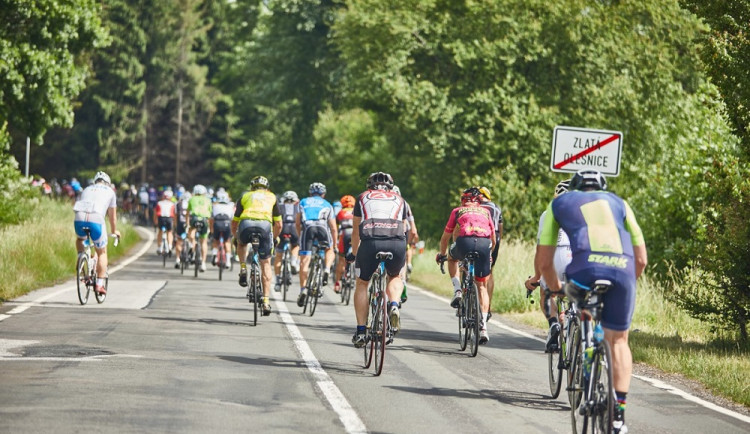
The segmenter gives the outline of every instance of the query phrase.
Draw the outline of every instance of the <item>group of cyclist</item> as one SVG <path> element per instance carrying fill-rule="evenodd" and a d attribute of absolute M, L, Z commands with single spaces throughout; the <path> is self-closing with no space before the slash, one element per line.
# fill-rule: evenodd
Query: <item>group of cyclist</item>
<path fill-rule="evenodd" d="M 369 281 L 379 263 L 375 255 L 380 252 L 391 253 L 384 266 L 387 274 L 388 316 L 394 333 L 400 329 L 400 303 L 406 299 L 403 280 L 407 265 L 408 247 L 419 239 L 410 206 L 402 197 L 390 174 L 377 171 L 368 177 L 365 190 L 357 196 L 343 195 L 338 210 L 325 198 L 327 191 L 324 184 L 315 181 L 308 189 L 309 196 L 300 200 L 294 191 L 286 191 L 278 198 L 269 190 L 269 180 L 260 175 L 252 179 L 248 190 L 233 204 L 225 190 L 218 191 L 212 201 L 205 186 L 198 184 L 190 192 L 182 192 L 178 201 L 171 190 L 165 190 L 153 207 L 153 223 L 168 234 L 170 247 L 174 230 L 202 243 L 201 271 L 205 271 L 209 227 L 214 235 L 214 254 L 222 237 L 227 252 L 231 251 L 230 240 L 234 240 L 240 265 L 239 284 L 244 287 L 248 285 L 246 261 L 248 246 L 255 239 L 262 273 L 263 315 L 270 315 L 269 295 L 274 274 L 276 292 L 280 289 L 280 258 L 282 243 L 290 243 L 294 272 L 299 271 L 300 289 L 297 305 L 305 304 L 307 275 L 314 244 L 325 250 L 323 284 L 327 285 L 337 253 L 340 259 L 335 270 L 334 291 L 339 292 L 345 262 L 354 262 L 357 276 L 354 297 L 356 327 L 352 340 L 356 348 L 365 345 Z M 550 298 L 565 295 L 578 302 L 597 279 L 607 279 L 615 284 L 606 295 L 602 317 L 604 337 L 612 347 L 614 383 L 617 400 L 614 431 L 625 434 L 624 413 L 632 369 L 632 359 L 628 342 L 628 332 L 634 308 L 636 280 L 647 266 L 647 254 L 643 236 L 629 204 L 613 193 L 607 192 L 605 176 L 596 171 L 582 171 L 556 185 L 553 199 L 540 218 L 533 276 L 526 281 L 527 288 L 532 289 L 540 282 L 546 288 L 541 305 L 550 327 L 545 352 L 556 352 L 560 327 L 558 315 Z M 442 235 L 436 260 L 439 264 L 447 260 L 454 293 L 450 306 L 458 308 L 462 295 L 459 278 L 459 262 L 472 252 L 481 311 L 480 344 L 490 341 L 487 330 L 493 286 L 492 270 L 497 261 L 503 226 L 502 213 L 486 187 L 469 187 L 462 192 L 459 206 L 452 210 Z M 112 233 L 116 234 L 116 198 L 107 173 L 98 172 L 91 186 L 84 189 L 74 207 L 78 252 L 83 250 L 82 241 L 90 234 L 99 256 L 98 275 L 107 276 L 105 216 L 109 218 Z M 176 267 L 180 266 L 181 237 L 175 237 Z M 277 254 L 274 271 L 270 263 L 274 248 Z M 96 291 L 104 291 L 103 282 L 97 282 Z"/>

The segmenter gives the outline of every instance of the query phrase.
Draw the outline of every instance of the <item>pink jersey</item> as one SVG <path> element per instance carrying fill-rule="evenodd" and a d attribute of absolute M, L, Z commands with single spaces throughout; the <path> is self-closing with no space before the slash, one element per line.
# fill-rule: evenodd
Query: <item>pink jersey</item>
<path fill-rule="evenodd" d="M 445 232 L 452 234 L 458 225 L 458 237 L 469 236 L 484 238 L 490 238 L 495 230 L 494 225 L 488 211 L 480 206 L 476 205 L 474 206 L 462 206 L 454 209 L 451 214 L 445 228 Z"/>
<path fill-rule="evenodd" d="M 162 200 L 157 203 L 155 209 L 155 213 L 157 217 L 166 217 L 175 218 L 175 205 L 172 201 L 168 200 Z"/>

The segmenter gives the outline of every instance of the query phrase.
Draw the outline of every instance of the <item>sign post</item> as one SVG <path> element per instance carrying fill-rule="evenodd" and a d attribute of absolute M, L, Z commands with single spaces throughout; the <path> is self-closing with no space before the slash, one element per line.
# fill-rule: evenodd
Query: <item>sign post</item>
<path fill-rule="evenodd" d="M 597 130 L 563 126 L 558 126 L 554 128 L 552 148 L 551 170 L 557 172 L 576 172 L 580 170 L 596 170 L 607 176 L 618 176 L 620 167 L 622 140 L 623 134 L 617 131 Z"/>

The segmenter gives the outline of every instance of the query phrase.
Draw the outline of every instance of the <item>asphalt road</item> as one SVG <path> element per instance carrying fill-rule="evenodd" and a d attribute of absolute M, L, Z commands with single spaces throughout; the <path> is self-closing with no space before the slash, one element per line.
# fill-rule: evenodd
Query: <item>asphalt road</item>
<path fill-rule="evenodd" d="M 458 351 L 455 316 L 446 301 L 413 288 L 402 312 L 402 331 L 387 349 L 384 371 L 380 378 L 362 367 L 362 351 L 354 349 L 349 341 L 355 325 L 353 306 L 342 306 L 329 286 L 313 317 L 303 316 L 293 299 L 298 291 L 296 282 L 288 301 L 274 300 L 274 313 L 252 326 L 252 308 L 236 281 L 236 270 L 219 282 L 215 267 L 196 278 L 162 266 L 152 246 L 145 255 L 111 276 L 109 296 L 101 306 L 92 298 L 87 306 L 79 306 L 73 282 L 37 291 L 0 307 L 0 432 L 353 432 L 424 433 L 489 432 L 570 432 L 570 410 L 564 391 L 557 400 L 548 399 L 547 362 L 540 341 L 492 324 L 489 344 L 481 347 L 476 359 Z M 679 432 L 748 433 L 750 419 L 740 420 L 634 379 L 628 402 L 627 416 L 630 432 L 656 433 Z"/>

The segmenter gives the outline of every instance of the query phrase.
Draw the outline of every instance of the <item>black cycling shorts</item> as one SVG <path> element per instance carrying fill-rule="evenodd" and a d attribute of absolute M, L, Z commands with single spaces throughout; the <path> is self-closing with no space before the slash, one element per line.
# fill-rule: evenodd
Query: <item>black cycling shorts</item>
<path fill-rule="evenodd" d="M 490 247 L 491 242 L 489 238 L 484 238 L 468 236 L 458 237 L 455 242 L 451 246 L 448 253 L 451 258 L 457 260 L 463 260 L 468 252 L 475 251 L 479 254 L 478 258 L 474 260 L 475 274 L 476 278 L 483 278 L 489 276 L 491 271 L 490 262 L 490 258 L 491 254 Z"/>
<path fill-rule="evenodd" d="M 311 254 L 313 247 L 315 241 L 328 243 L 326 244 L 332 248 L 332 238 L 327 226 L 310 226 L 303 229 L 300 244 L 300 255 L 307 255 Z"/>
<path fill-rule="evenodd" d="M 272 231 L 272 227 L 270 222 L 263 220 L 251 220 L 247 219 L 241 221 L 237 230 L 239 243 L 246 245 L 250 243 L 254 234 L 258 235 L 259 241 L 258 254 L 260 259 L 266 259 L 270 257 L 273 249 Z"/>
<path fill-rule="evenodd" d="M 393 254 L 393 258 L 386 261 L 386 271 L 389 276 L 394 277 L 399 275 L 402 268 L 404 267 L 406 258 L 406 239 L 390 238 L 388 239 L 366 239 L 361 241 L 356 257 L 355 265 L 357 277 L 365 281 L 369 281 L 380 262 L 376 258 L 377 252 L 389 252 Z"/>
<path fill-rule="evenodd" d="M 353 229 L 351 228 L 345 228 L 340 231 L 339 236 L 339 245 L 338 243 L 339 254 L 341 257 L 345 257 L 351 246 L 351 240 Z"/>
<path fill-rule="evenodd" d="M 158 217 L 158 224 L 159 228 L 164 227 L 166 231 L 171 231 L 172 229 L 172 225 L 173 219 L 169 217 Z"/>
<path fill-rule="evenodd" d="M 190 228 L 196 228 L 201 227 L 196 232 L 203 238 L 207 238 L 209 228 L 208 227 L 208 219 L 203 217 L 191 216 L 190 221 Z"/>
<path fill-rule="evenodd" d="M 289 241 L 291 246 L 295 247 L 299 245 L 299 237 L 297 233 L 296 226 L 294 223 L 284 223 L 282 229 L 281 233 L 279 235 L 280 239 L 280 243 L 275 247 L 280 250 L 284 241 L 284 235 L 289 235 Z"/>
<path fill-rule="evenodd" d="M 491 268 L 494 269 L 495 264 L 496 264 L 499 251 L 499 237 L 496 236 L 496 242 L 494 246 L 493 247 L 491 255 L 492 260 L 491 264 Z"/>
<path fill-rule="evenodd" d="M 176 229 L 176 233 L 180 235 L 187 232 L 186 222 L 184 222 L 178 221 L 177 224 Z"/>
<path fill-rule="evenodd" d="M 229 241 L 231 238 L 231 219 L 215 219 L 212 230 L 212 238 L 217 241 L 220 241 L 220 237 L 223 237 L 225 241 Z"/>

